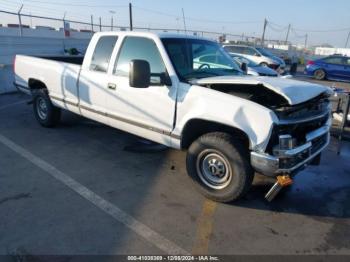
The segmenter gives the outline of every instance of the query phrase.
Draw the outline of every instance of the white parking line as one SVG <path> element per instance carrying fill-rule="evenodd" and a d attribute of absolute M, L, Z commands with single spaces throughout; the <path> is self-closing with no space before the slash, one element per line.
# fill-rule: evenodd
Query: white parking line
<path fill-rule="evenodd" d="M 20 104 L 26 103 L 28 101 L 24 100 L 26 101 L 21 101 L 13 103 L 3 106 L 0 107 L 0 110 L 10 107 Z"/>
<path fill-rule="evenodd" d="M 162 236 L 150 228 L 123 211 L 116 206 L 104 199 L 56 168 L 42 159 L 36 156 L 4 136 L 0 134 L 0 142 L 32 163 L 46 172 L 90 202 L 100 209 L 114 218 L 142 237 L 167 254 L 188 255 L 189 253 L 171 241 Z"/>

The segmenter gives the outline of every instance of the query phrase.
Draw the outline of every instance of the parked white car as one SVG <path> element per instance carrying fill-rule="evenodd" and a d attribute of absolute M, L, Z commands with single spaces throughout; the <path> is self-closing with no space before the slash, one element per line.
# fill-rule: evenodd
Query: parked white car
<path fill-rule="evenodd" d="M 251 46 L 237 45 L 223 45 L 223 47 L 228 53 L 241 55 L 245 57 L 262 66 L 267 66 L 275 70 L 278 70 L 279 72 L 280 73 L 285 70 L 285 64 L 283 60 L 279 58 L 272 55 L 273 54 L 269 55 L 267 54 L 271 54 L 262 48 L 256 48 Z"/>
<path fill-rule="evenodd" d="M 234 61 L 238 63 L 238 64 L 242 69 L 242 67 L 244 63 L 247 67 L 247 69 L 246 71 L 247 75 L 258 76 L 264 76 L 277 77 L 278 75 L 278 73 L 274 70 L 268 67 L 264 66 L 262 66 L 243 56 L 242 55 L 234 54 L 230 54 L 230 55 Z"/>
<path fill-rule="evenodd" d="M 36 119 L 43 127 L 51 127 L 59 122 L 61 109 L 64 109 L 113 127 L 176 149 L 187 150 L 187 172 L 197 188 L 206 196 L 216 201 L 227 202 L 241 198 L 250 188 L 255 171 L 276 179 L 276 184 L 269 193 L 270 199 L 283 186 L 289 183 L 293 175 L 309 163 L 318 161 L 321 153 L 329 142 L 330 108 L 328 100 L 331 90 L 324 86 L 293 80 L 277 78 L 245 76 L 231 58 L 216 42 L 191 36 L 164 34 L 156 34 L 145 32 L 105 32 L 95 34 L 90 43 L 84 59 L 77 57 L 40 57 L 17 55 L 15 59 L 15 82 L 16 86 L 33 97 L 33 108 Z M 214 67 L 209 63 L 203 62 L 196 58 L 215 54 Z"/>

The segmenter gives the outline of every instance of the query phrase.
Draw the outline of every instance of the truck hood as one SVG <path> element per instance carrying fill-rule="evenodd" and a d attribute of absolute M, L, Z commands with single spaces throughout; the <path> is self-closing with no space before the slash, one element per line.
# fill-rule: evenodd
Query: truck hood
<path fill-rule="evenodd" d="M 286 99 L 290 105 L 294 105 L 302 103 L 320 95 L 325 92 L 331 92 L 330 88 L 322 85 L 289 79 L 285 79 L 276 77 L 246 76 L 222 76 L 218 77 L 213 77 L 198 79 L 191 82 L 192 84 L 201 85 L 226 84 L 239 85 L 257 85 L 262 86 L 269 89 L 274 92 L 280 95 Z"/>

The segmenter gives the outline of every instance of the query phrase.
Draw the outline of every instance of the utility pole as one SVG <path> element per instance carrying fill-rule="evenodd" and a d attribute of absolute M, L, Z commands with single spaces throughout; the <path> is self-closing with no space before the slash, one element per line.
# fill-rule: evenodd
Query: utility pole
<path fill-rule="evenodd" d="M 308 34 L 306 34 L 305 37 L 305 50 L 307 48 Z"/>
<path fill-rule="evenodd" d="M 263 32 L 261 41 L 262 45 L 264 45 L 265 37 L 266 29 L 268 22 L 266 18 L 264 20 Z"/>
<path fill-rule="evenodd" d="M 91 28 L 92 34 L 94 31 L 93 19 L 93 15 L 91 15 Z"/>
<path fill-rule="evenodd" d="M 345 48 L 347 48 L 350 37 L 350 33 L 349 31 L 347 38 L 345 46 Z"/>
<path fill-rule="evenodd" d="M 22 4 L 17 14 L 18 14 L 19 24 L 19 31 L 21 37 L 23 34 L 22 24 L 21 15 L 22 7 L 23 9 L 23 4 Z"/>
<path fill-rule="evenodd" d="M 30 13 L 30 27 L 33 28 L 33 24 L 31 11 Z"/>
<path fill-rule="evenodd" d="M 66 28 L 65 20 L 66 14 L 67 13 L 65 10 L 64 14 L 62 22 L 63 20 L 63 31 L 64 39 L 66 36 L 66 30 L 65 32 Z"/>
<path fill-rule="evenodd" d="M 291 24 L 289 24 L 286 37 L 285 44 L 287 44 L 288 40 L 291 27 Z"/>
<path fill-rule="evenodd" d="M 133 4 L 129 3 L 129 15 L 130 27 L 130 31 L 133 31 L 133 24 L 132 9 L 132 5 Z"/>
<path fill-rule="evenodd" d="M 185 17 L 184 9 L 182 8 L 183 21 L 185 33 L 187 36 L 187 29 Z"/>
<path fill-rule="evenodd" d="M 99 17 L 99 25 L 100 33 L 102 30 L 102 26 L 101 17 Z"/>
<path fill-rule="evenodd" d="M 116 12 L 112 10 L 108 11 L 111 13 L 111 31 L 113 31 L 113 27 L 115 26 L 113 24 L 114 20 L 113 22 L 114 16 L 114 15 Z"/>

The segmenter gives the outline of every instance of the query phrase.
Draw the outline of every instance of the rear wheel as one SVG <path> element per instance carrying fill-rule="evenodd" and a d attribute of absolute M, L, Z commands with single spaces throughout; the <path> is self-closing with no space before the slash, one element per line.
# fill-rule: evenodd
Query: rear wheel
<path fill-rule="evenodd" d="M 52 127 L 58 124 L 59 120 L 60 120 L 61 110 L 53 105 L 47 93 L 47 90 L 43 89 L 33 90 L 33 106 L 34 114 L 37 120 L 42 126 L 47 127 Z"/>
<path fill-rule="evenodd" d="M 187 170 L 188 174 L 194 183 L 197 189 L 204 195 L 210 199 L 220 202 L 229 202 L 241 198 L 249 189 L 252 183 L 254 172 L 249 163 L 249 154 L 248 150 L 240 140 L 235 139 L 230 135 L 225 133 L 215 132 L 200 136 L 190 147 L 187 154 Z"/>
<path fill-rule="evenodd" d="M 317 80 L 324 80 L 326 77 L 326 73 L 323 69 L 319 69 L 315 71 L 314 74 L 314 78 Z"/>
<path fill-rule="evenodd" d="M 268 67 L 268 64 L 266 62 L 262 62 L 261 64 L 260 62 L 260 66 Z"/>

